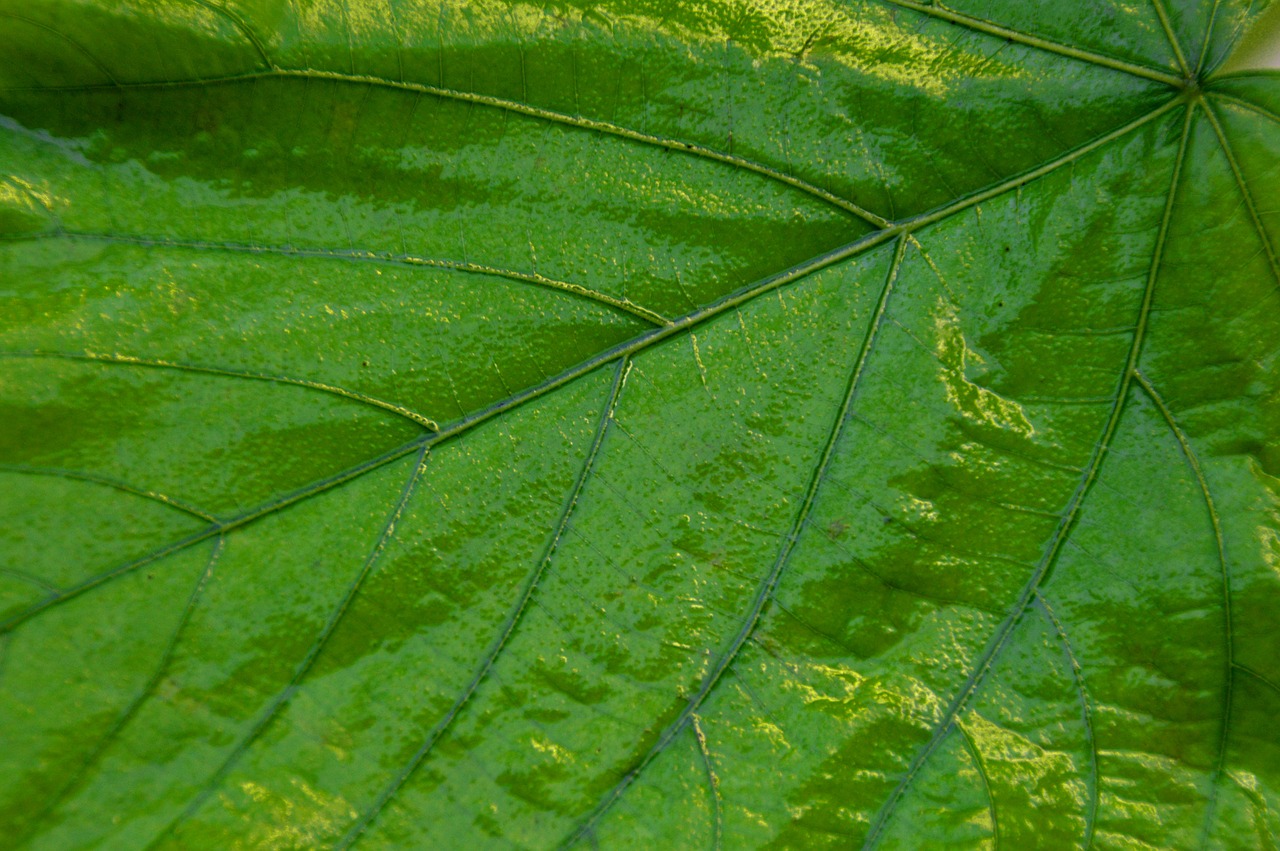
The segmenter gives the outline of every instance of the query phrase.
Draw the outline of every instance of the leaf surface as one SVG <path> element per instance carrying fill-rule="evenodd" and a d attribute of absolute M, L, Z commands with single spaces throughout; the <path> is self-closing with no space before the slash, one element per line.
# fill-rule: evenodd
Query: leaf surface
<path fill-rule="evenodd" d="M 2 0 L 0 31 L 0 826 L 19 848 L 604 847 L 1275 847 L 1280 840 L 1280 442 L 1280 195 L 1280 83 L 1274 73 L 1213 74 L 1263 5 L 1236 0 L 916 3 L 911 0 L 571 4 L 182 0 Z"/>

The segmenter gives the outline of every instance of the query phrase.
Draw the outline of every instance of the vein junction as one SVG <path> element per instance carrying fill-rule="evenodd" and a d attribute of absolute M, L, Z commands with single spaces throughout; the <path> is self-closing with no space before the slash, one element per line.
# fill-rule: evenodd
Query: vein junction
<path fill-rule="evenodd" d="M 820 460 L 815 468 L 804 498 L 772 566 L 762 579 L 758 590 L 742 620 L 740 629 L 704 678 L 697 692 L 680 711 L 673 722 L 666 728 L 650 752 L 602 799 L 569 839 L 570 843 L 589 837 L 597 822 L 653 760 L 662 753 L 687 726 L 694 729 L 714 785 L 715 777 L 699 720 L 699 712 L 707 697 L 733 663 L 740 649 L 750 637 L 783 572 L 821 485 L 826 467 L 833 453 L 874 341 L 911 233 L 1003 193 L 1014 190 L 1039 177 L 1050 173 L 1168 113 L 1184 101 L 1176 97 L 1147 115 L 1029 172 L 956 201 L 937 210 L 898 222 L 890 222 L 858 210 L 854 211 L 875 225 L 877 230 L 863 238 L 811 259 L 674 319 L 669 319 L 622 300 L 609 301 L 598 293 L 582 290 L 588 296 L 632 313 L 650 322 L 655 328 L 609 350 L 599 353 L 568 370 L 541 383 L 512 394 L 475 413 L 441 427 L 419 415 L 410 416 L 427 430 L 421 437 L 391 451 L 292 493 L 278 497 L 238 516 L 211 522 L 203 529 L 187 537 L 157 549 L 153 552 L 94 577 L 77 586 L 54 593 L 44 601 L 0 624 L 0 635 L 11 632 L 50 607 L 74 598 L 118 577 L 184 549 L 215 538 L 221 541 L 225 535 L 308 497 L 337 487 L 413 453 L 424 459 L 431 448 L 461 435 L 479 425 L 564 386 L 577 379 L 609 364 L 618 365 L 614 389 L 582 473 L 561 523 L 561 532 L 586 482 L 597 453 L 600 449 L 620 393 L 625 369 L 633 357 L 674 336 L 687 333 L 707 322 L 758 297 L 891 241 L 896 241 L 894 259 L 879 302 L 875 318 L 852 366 L 846 396 L 836 416 Z M 868 839 L 868 845 L 872 846 L 879 840 L 882 829 L 892 814 L 893 806 L 911 781 L 919 767 L 936 748 L 936 742 L 952 728 L 967 699 L 976 690 L 1002 648 L 1009 633 L 1029 604 L 1039 599 L 1039 590 L 1074 522 L 1080 507 L 1101 466 L 1108 444 L 1122 415 L 1131 385 L 1139 374 L 1137 368 L 1154 285 L 1158 272 L 1160 254 L 1157 248 L 1125 372 L 1119 384 L 1104 434 L 1042 562 L 1017 601 L 976 669 L 946 714 L 934 737 L 909 770 L 900 789 L 877 820 Z M 389 787 L 373 810 L 365 814 L 344 841 L 344 845 L 355 841 L 430 749 L 438 735 L 434 735 L 424 747 L 422 753 Z M 360 584 L 358 579 L 350 595 L 337 610 L 309 657 L 300 664 L 299 672 L 288 688 L 294 689 L 305 675 L 315 657 L 323 647 L 325 638 L 337 625 Z M 534 590 L 537 581 L 530 584 L 509 621 L 510 627 L 478 670 L 476 682 L 486 674 L 518 621 Z M 1185 127 L 1177 167 L 1175 171 L 1160 237 L 1163 241 L 1186 147 Z M 397 517 L 410 497 L 422 467 L 420 463 L 415 469 L 415 477 L 407 484 L 393 516 Z M 475 682 L 452 711 L 448 721 L 461 710 L 474 687 Z M 268 716 L 254 730 L 255 736 L 274 715 L 280 704 L 277 700 Z M 575 285 L 560 282 L 531 281 L 568 290 Z M 553 544 L 538 569 L 543 569 L 554 552 Z M 605 129 L 583 120 L 578 125 L 595 130 Z M 204 798 L 194 801 L 184 815 L 190 815 Z M 462 271 L 494 272 L 484 266 Z M 384 540 L 391 534 L 395 522 L 389 521 Z M 221 772 L 207 788 L 212 789 L 226 772 Z M 375 555 L 364 567 L 365 573 L 371 567 Z M 388 403 L 372 400 L 383 407 L 391 407 Z M 719 813 L 718 784 L 716 790 L 717 813 Z M 401 256 L 384 259 L 409 261 Z M 736 165 L 747 167 L 743 162 L 732 161 Z M 670 140 L 656 140 L 666 146 Z M 310 76 L 319 72 L 304 72 Z M 219 248 L 233 250 L 224 245 Z M 291 72 L 271 71 L 280 74 Z M 240 377 L 265 377 L 246 375 Z"/>

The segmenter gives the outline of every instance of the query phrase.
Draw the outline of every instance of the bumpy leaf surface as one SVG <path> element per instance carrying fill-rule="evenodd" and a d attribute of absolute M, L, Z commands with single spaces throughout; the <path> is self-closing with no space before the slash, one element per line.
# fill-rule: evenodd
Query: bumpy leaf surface
<path fill-rule="evenodd" d="M 503 0 L 0 0 L 0 820 L 5 848 L 939 847 L 1276 848 L 1280 832 L 1280 77 L 1213 73 L 1263 4 L 1246 0 L 620 0 L 525 3 Z"/>

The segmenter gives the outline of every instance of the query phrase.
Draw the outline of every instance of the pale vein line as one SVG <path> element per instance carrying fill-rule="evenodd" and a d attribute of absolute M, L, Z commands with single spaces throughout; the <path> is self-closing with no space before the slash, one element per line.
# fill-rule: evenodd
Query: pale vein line
<path fill-rule="evenodd" d="M 1124 409 L 1145 336 L 1154 290 L 1190 135 L 1190 125 L 1195 105 L 1187 105 L 1181 137 L 1132 343 L 1107 422 L 1086 469 L 1050 542 L 1045 554 L 963 684 L 936 725 L 930 739 L 913 759 L 908 769 L 875 818 L 866 838 L 864 849 L 876 847 L 897 805 L 925 762 L 934 752 L 970 698 L 984 680 L 1022 614 L 1051 570 L 1080 512 L 1084 499 L 1098 475 Z"/>
<path fill-rule="evenodd" d="M 993 790 L 983 759 L 974 741 L 963 723 L 956 723 L 955 728 L 960 734 L 964 745 L 972 758 L 983 785 L 988 803 L 988 809 L 992 824 L 993 842 L 993 851 L 998 851 L 1000 844 L 1000 834 L 996 802 Z"/>
<path fill-rule="evenodd" d="M 257 520 L 293 505 L 305 499 L 335 488 L 431 444 L 431 435 L 425 438 L 418 438 L 362 463 L 273 499 L 239 515 L 207 526 L 188 535 L 157 548 L 144 555 L 81 582 L 24 610 L 0 623 L 0 635 L 9 633 L 42 612 L 62 603 L 72 600 L 115 579 L 223 533 L 247 526 Z"/>
<path fill-rule="evenodd" d="M 1174 32 L 1171 23 L 1164 5 L 1163 0 L 1151 0 L 1169 44 L 1173 51 L 1177 62 L 1183 73 L 1186 80 L 1191 80 L 1192 72 Z"/>
<path fill-rule="evenodd" d="M 1234 667 L 1238 670 L 1252 677 L 1278 695 L 1280 695 L 1280 685 L 1252 668 L 1240 663 L 1235 663 Z"/>
<path fill-rule="evenodd" d="M 379 77 L 309 69 L 276 68 L 269 71 L 184 80 L 115 84 L 111 86 L 90 85 L 36 88 L 40 92 L 78 92 L 193 87 L 252 81 L 262 79 L 314 79 L 387 88 L 426 94 L 445 99 L 481 105 L 568 126 L 602 133 L 666 150 L 675 151 L 743 169 L 808 194 L 857 217 L 876 227 L 887 227 L 888 220 L 846 199 L 816 185 L 761 163 L 698 144 L 638 131 L 609 122 L 558 112 L 503 98 L 424 84 L 396 81 Z"/>
<path fill-rule="evenodd" d="M 374 407 L 403 417 L 428 430 L 435 431 L 440 428 L 434 421 L 410 409 L 335 385 L 278 375 L 245 371 L 166 360 L 145 358 L 116 353 L 72 352 L 30 350 L 26 351 L 0 351 L 0 358 L 55 359 L 163 369 L 219 376 L 249 379 L 296 386 L 327 393 Z"/>
<path fill-rule="evenodd" d="M 1234 695 L 1234 640 L 1231 585 L 1221 521 L 1197 455 L 1192 447 L 1188 436 L 1178 424 L 1171 410 L 1158 392 L 1140 370 L 1135 370 L 1135 380 L 1157 408 L 1177 441 L 1185 461 L 1195 477 L 1210 520 L 1219 564 L 1224 611 L 1224 628 L 1225 660 L 1222 720 L 1213 780 L 1201 832 L 1201 847 L 1207 847 L 1208 835 L 1218 802 L 1221 783 L 1225 768 Z"/>
<path fill-rule="evenodd" d="M 335 631 L 346 615 L 368 576 L 394 536 L 396 526 L 412 496 L 426 466 L 429 445 L 424 444 L 418 454 L 412 471 L 403 486 L 396 502 L 374 546 L 323 627 L 321 631 L 295 669 L 293 676 L 232 750 L 228 756 L 181 813 L 164 828 L 145 848 L 149 849 L 174 834 L 181 824 L 191 818 L 213 793 L 270 723 L 288 703 Z"/>
<path fill-rule="evenodd" d="M 1252 195 L 1242 172 L 1235 157 L 1224 130 L 1220 124 L 1212 107 L 1206 100 L 1200 98 L 1199 102 L 1207 116 L 1222 149 L 1240 191 L 1249 216 L 1260 240 L 1272 272 L 1278 283 L 1280 283 L 1280 262 L 1277 258 L 1277 254 L 1263 225 Z"/>
<path fill-rule="evenodd" d="M 19 569 L 4 567 L 0 567 L 0 575 L 7 576 L 35 587 L 52 594 L 59 594 L 59 588 L 36 575 Z"/>
<path fill-rule="evenodd" d="M 1197 63 L 1196 72 L 1197 77 L 1203 73 L 1207 56 L 1210 48 L 1214 28 L 1218 14 L 1221 0 L 1214 0 L 1214 4 L 1211 11 L 1202 46 Z"/>
<path fill-rule="evenodd" d="M 216 539 L 205 567 L 201 572 L 167 644 L 153 673 L 142 689 L 124 710 L 79 766 L 30 821 L 28 828 L 22 835 L 13 838 L 15 848 L 21 847 L 37 830 L 41 821 L 51 813 L 81 782 L 85 776 L 136 715 L 143 704 L 154 692 L 167 673 L 177 646 L 207 583 L 214 571 L 226 538 L 220 535 Z"/>
<path fill-rule="evenodd" d="M 1238 107 L 1252 112 L 1274 123 L 1280 123 L 1280 116 L 1260 105 L 1234 95 L 1224 93 L 1220 91 L 1211 91 L 1207 96 L 1219 100 L 1228 102 Z"/>
<path fill-rule="evenodd" d="M 960 24 L 974 30 L 1014 41 L 1030 47 L 1181 88 L 1185 84 L 1182 79 L 1174 75 L 1142 65 L 1101 54 L 1076 48 L 998 25 L 992 22 L 953 11 L 939 2 L 924 3 L 911 0 L 882 0 L 889 4 L 913 10 L 922 14 Z"/>
<path fill-rule="evenodd" d="M 563 844 L 567 847 L 575 844 L 591 832 L 600 819 L 646 769 L 673 741 L 698 711 L 757 627 L 765 606 L 773 594 L 807 520 L 842 433 L 888 304 L 906 249 L 908 236 L 899 237 L 874 313 L 848 377 L 845 393 L 828 432 L 822 452 L 815 465 L 803 499 L 773 564 L 763 578 L 736 634 L 705 676 L 700 687 L 637 765 L 627 772 L 580 823 Z"/>
<path fill-rule="evenodd" d="M 99 70 L 109 80 L 111 85 L 102 88 L 112 89 L 117 88 L 120 84 L 106 66 L 92 53 L 77 41 L 66 34 L 55 28 L 25 16 L 9 12 L 0 12 L 0 17 L 8 18 L 20 21 L 36 28 L 44 30 L 64 40 L 74 48 Z"/>
<path fill-rule="evenodd" d="M 1220 0 L 1215 0 L 1212 15 L 1202 51 L 1198 75 L 1213 70 L 1207 66 L 1217 67 L 1236 45 L 1241 34 L 1248 25 L 1250 17 L 1256 17 L 1257 13 L 1252 10 L 1257 4 L 1257 0 L 1250 0 L 1248 5 L 1242 14 L 1237 15 L 1231 32 L 1225 41 L 1223 50 L 1210 63 L 1208 54 L 1211 43 L 1211 36 L 1216 23 L 1220 5 Z M 1266 0 L 1262 4 L 1264 8 L 1271 0 Z"/>
<path fill-rule="evenodd" d="M 192 0 L 190 1 L 221 16 L 228 21 L 241 33 L 254 49 L 265 67 L 269 69 L 276 67 L 270 58 L 263 44 L 256 34 L 240 16 L 226 8 L 212 3 L 207 0 Z"/>
<path fill-rule="evenodd" d="M 151 500 L 205 521 L 213 523 L 219 522 L 215 516 L 198 508 L 177 499 L 156 491 L 144 489 L 115 478 L 91 472 L 53 467 L 46 467 L 0 463 L 0 472 L 34 476 L 57 477 L 103 485 L 128 494 Z"/>
<path fill-rule="evenodd" d="M 476 263 L 369 250 L 302 249 L 291 247 L 111 234 L 58 229 L 54 231 L 0 238 L 0 244 L 47 239 L 75 239 L 138 246 L 255 254 L 310 259 L 327 259 L 416 268 L 432 268 L 491 277 L 497 277 L 567 293 L 625 312 L 656 326 L 666 325 L 669 320 L 658 313 L 624 298 L 617 298 L 575 283 L 563 281 L 535 273 L 528 273 Z"/>
<path fill-rule="evenodd" d="M 1085 822 L 1084 848 L 1088 851 L 1093 845 L 1099 802 L 1099 756 L 1097 747 L 1090 700 L 1084 680 L 1083 669 L 1076 656 L 1064 626 L 1056 616 L 1039 590 L 1036 590 L 1035 601 L 1043 613 L 1053 626 L 1067 656 L 1071 668 L 1081 705 L 1084 731 L 1090 754 L 1090 768 L 1088 790 L 1090 794 Z"/>
<path fill-rule="evenodd" d="M 471 679 L 445 715 L 430 732 L 418 750 L 385 787 L 374 802 L 352 825 L 334 847 L 343 850 L 356 841 L 421 764 L 448 729 L 485 679 L 520 623 L 540 582 L 555 554 L 585 487 L 610 426 L 629 370 L 630 359 L 625 357 L 620 360 L 592 442 L 570 495 L 562 510 L 555 530 L 535 568 L 528 576 L 515 604 L 505 620 L 502 628 Z"/>
<path fill-rule="evenodd" d="M 424 445 L 433 446 L 464 433 L 490 419 L 550 393 L 605 364 L 635 354 L 779 288 L 865 252 L 894 237 L 924 227 L 1036 179 L 1066 165 L 1160 117 L 1178 105 L 1181 99 L 1173 99 L 1142 117 L 1101 136 L 1045 164 L 992 187 L 971 194 L 945 206 L 868 235 L 743 288 L 672 321 L 670 326 L 655 329 L 601 352 L 578 365 L 464 417 L 434 433 L 423 436 L 359 464 L 267 502 L 240 515 L 180 539 L 74 586 L 58 597 L 32 607 L 0 623 L 0 635 L 10 631 L 48 607 L 73 598 L 118 577 L 224 531 L 239 528 L 318 493 L 334 488 L 409 454 Z"/>
<path fill-rule="evenodd" d="M 722 844 L 723 823 L 722 802 L 719 779 L 715 771 L 706 736 L 702 728 L 700 717 L 695 713 L 691 718 L 691 725 L 706 773 L 713 811 L 713 851 L 720 851 Z"/>

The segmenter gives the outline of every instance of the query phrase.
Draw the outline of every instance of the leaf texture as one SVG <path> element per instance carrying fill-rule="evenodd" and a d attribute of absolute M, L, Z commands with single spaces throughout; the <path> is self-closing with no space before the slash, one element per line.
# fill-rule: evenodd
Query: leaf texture
<path fill-rule="evenodd" d="M 1280 83 L 1275 73 L 1214 74 L 1264 4 L 1236 0 L 632 2 L 544 5 L 414 0 L 1 0 L 0 37 L 0 819 L 7 848 L 935 847 L 1275 848 L 1280 841 L 1280 379 Z"/>

